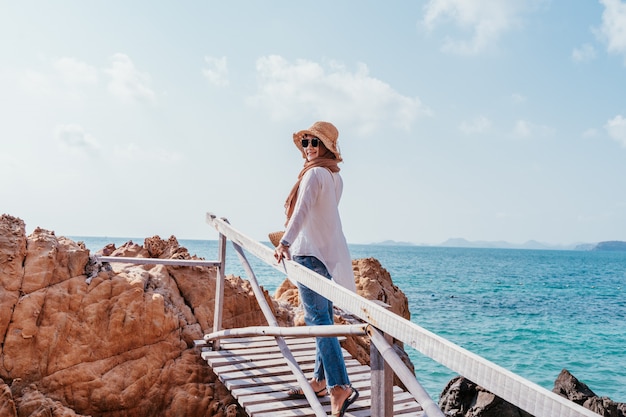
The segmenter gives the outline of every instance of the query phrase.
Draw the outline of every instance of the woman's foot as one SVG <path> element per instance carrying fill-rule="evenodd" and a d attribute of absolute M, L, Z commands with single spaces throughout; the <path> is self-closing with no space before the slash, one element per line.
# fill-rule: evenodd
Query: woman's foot
<path fill-rule="evenodd" d="M 316 379 L 311 379 L 310 384 L 315 393 L 319 398 L 323 397 L 327 394 L 327 390 L 325 380 L 321 381 L 317 381 Z M 300 386 L 296 388 L 291 388 L 287 394 L 288 398 L 293 399 L 302 399 L 306 398 L 303 390 Z"/>
<path fill-rule="evenodd" d="M 351 386 L 347 387 L 336 386 L 330 390 L 331 404 L 331 415 L 334 417 L 343 417 L 348 407 L 353 403 L 354 403 L 359 396 L 359 394 L 357 390 Z"/>

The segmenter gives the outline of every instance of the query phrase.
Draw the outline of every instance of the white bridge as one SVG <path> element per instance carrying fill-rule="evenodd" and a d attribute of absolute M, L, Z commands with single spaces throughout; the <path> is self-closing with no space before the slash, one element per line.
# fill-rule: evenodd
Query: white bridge
<path fill-rule="evenodd" d="M 195 342 L 202 350 L 202 356 L 250 416 L 326 416 L 330 407 L 328 397 L 320 401 L 308 383 L 314 360 L 314 336 L 336 336 L 340 337 L 357 334 L 370 336 L 372 349 L 369 367 L 359 364 L 343 351 L 352 384 L 363 394 L 348 410 L 345 416 L 360 417 L 422 416 L 443 417 L 443 413 L 394 351 L 389 342 L 393 338 L 398 340 L 536 417 L 598 417 L 595 413 L 507 370 L 389 311 L 381 304 L 364 298 L 326 279 L 293 261 L 285 260 L 277 265 L 271 248 L 246 236 L 231 226 L 226 219 L 207 213 L 206 221 L 219 232 L 218 260 L 214 261 L 105 257 L 98 257 L 102 262 L 122 262 L 152 264 L 214 266 L 218 269 L 213 332 L 204 336 L 204 340 Z M 360 319 L 363 324 L 346 326 L 279 327 L 243 250 L 332 301 L 334 305 Z M 269 326 L 238 329 L 222 329 L 224 275 L 226 240 L 231 240 Z M 284 394 L 286 387 L 297 385 L 303 389 L 306 400 L 288 400 Z M 392 371 L 406 387 L 406 391 L 392 385 Z"/>

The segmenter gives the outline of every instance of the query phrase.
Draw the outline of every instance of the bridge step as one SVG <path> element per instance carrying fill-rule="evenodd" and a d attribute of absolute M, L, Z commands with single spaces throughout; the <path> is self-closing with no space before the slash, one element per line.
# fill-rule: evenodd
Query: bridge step
<path fill-rule="evenodd" d="M 245 338 L 222 339 L 220 342 L 221 350 L 213 351 L 208 348 L 202 348 L 202 356 L 250 417 L 270 417 L 315 416 L 306 399 L 292 400 L 286 397 L 287 390 L 297 385 L 296 379 L 292 374 L 273 337 L 251 337 Z M 345 417 L 371 417 L 370 407 L 371 403 L 371 379 L 369 366 L 362 365 L 352 357 L 346 350 L 342 349 L 351 383 L 360 392 L 360 397 L 348 410 Z M 315 338 L 284 338 L 307 378 L 312 376 L 315 359 Z M 393 417 L 424 417 L 424 412 L 412 395 L 396 386 L 393 391 Z M 330 414 L 330 397 L 319 399 L 325 410 Z"/>

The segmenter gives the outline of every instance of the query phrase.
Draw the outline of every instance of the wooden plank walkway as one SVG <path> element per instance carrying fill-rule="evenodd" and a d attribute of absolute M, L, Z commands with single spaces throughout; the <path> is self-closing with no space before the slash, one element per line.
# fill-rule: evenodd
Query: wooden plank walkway
<path fill-rule="evenodd" d="M 287 365 L 273 337 L 252 337 L 246 338 L 221 339 L 221 350 L 213 351 L 206 347 L 202 349 L 202 356 L 250 417 L 270 417 L 315 416 L 307 400 L 291 400 L 286 397 L 287 390 L 297 385 L 296 380 Z M 359 364 L 346 350 L 342 349 L 352 385 L 359 391 L 360 397 L 348 410 L 345 417 L 370 417 L 371 386 L 370 367 Z M 315 354 L 315 338 L 284 338 L 307 378 L 312 376 Z M 411 395 L 398 387 L 394 387 L 394 397 L 393 416 L 398 417 L 420 417 L 425 415 L 421 407 Z M 320 400 L 325 410 L 330 414 L 330 400 L 328 396 Z"/>

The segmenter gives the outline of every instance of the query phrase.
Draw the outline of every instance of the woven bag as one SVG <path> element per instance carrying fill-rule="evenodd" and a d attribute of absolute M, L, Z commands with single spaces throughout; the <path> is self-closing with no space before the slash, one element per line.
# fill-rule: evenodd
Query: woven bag
<path fill-rule="evenodd" d="M 276 248 L 278 246 L 284 234 L 284 231 L 276 231 L 278 232 L 273 232 L 268 234 L 270 241 Z"/>

